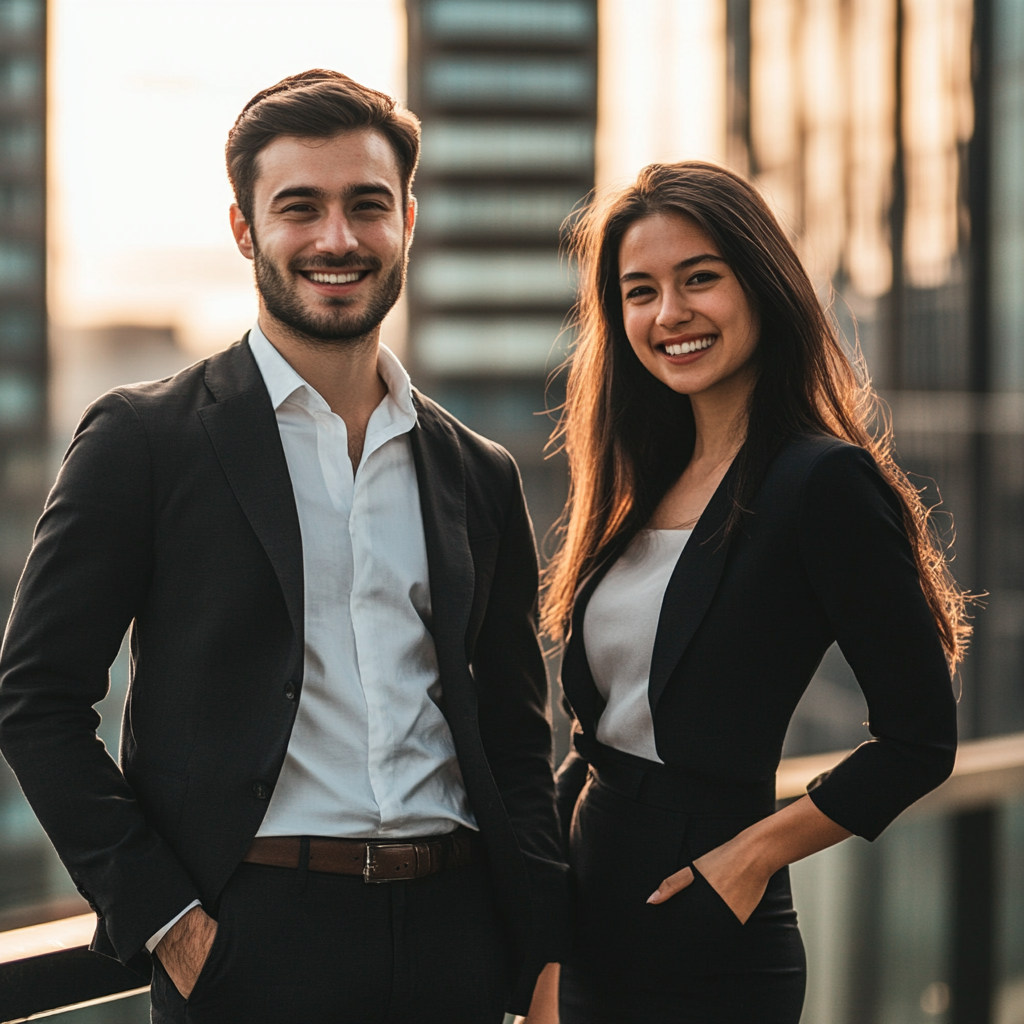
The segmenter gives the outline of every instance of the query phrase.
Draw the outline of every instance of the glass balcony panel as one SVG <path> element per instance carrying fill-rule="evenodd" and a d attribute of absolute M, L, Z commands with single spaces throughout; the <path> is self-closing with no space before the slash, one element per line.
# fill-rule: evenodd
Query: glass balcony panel
<path fill-rule="evenodd" d="M 946 1021 L 950 1002 L 950 953 L 952 914 L 952 846 L 949 817 L 931 815 L 902 821 L 885 832 L 877 841 L 882 860 L 880 990 L 877 1024 L 908 1024 L 933 1020 Z"/>
<path fill-rule="evenodd" d="M 418 232 L 440 237 L 485 233 L 498 236 L 528 237 L 542 235 L 557 237 L 562 224 L 580 198 L 578 190 L 567 188 L 524 188 L 502 187 L 466 188 L 436 187 L 418 191 L 419 207 Z"/>
<path fill-rule="evenodd" d="M 592 170 L 594 155 L 594 130 L 591 124 L 576 121 L 539 123 L 524 121 L 498 123 L 482 121 L 438 121 L 424 126 L 421 166 L 425 171 L 439 173 L 485 173 L 506 172 L 510 174 L 535 172 L 586 174 Z"/>
<path fill-rule="evenodd" d="M 592 101 L 595 85 L 593 66 L 585 59 L 565 58 L 561 59 L 445 56 L 436 58 L 427 65 L 424 76 L 427 94 L 433 102 L 450 106 L 504 108 L 528 107 L 542 109 L 576 109 L 588 107 Z"/>
<path fill-rule="evenodd" d="M 463 251 L 421 254 L 413 266 L 412 283 L 421 300 L 437 305 L 466 306 L 491 305 L 530 305 L 569 304 L 573 300 L 574 284 L 567 265 L 556 252 L 515 252 L 500 253 Z"/>
<path fill-rule="evenodd" d="M 583 2 L 551 0 L 520 0 L 514 3 L 473 0 L 436 0 L 426 5 L 424 22 L 428 33 L 434 39 L 445 41 L 499 41 L 572 43 L 588 41 L 594 34 L 594 11 L 590 4 Z"/>
<path fill-rule="evenodd" d="M 997 935 L 996 946 L 999 958 L 996 981 L 996 1021 L 1000 1024 L 1024 1020 L 1024 889 L 1024 793 L 1013 794 L 1005 803 L 1000 816 L 998 861 L 1002 875 L 997 908 Z"/>
<path fill-rule="evenodd" d="M 453 376 L 479 374 L 531 373 L 542 374 L 564 359 L 566 334 L 562 334 L 562 320 L 556 317 L 454 318 L 428 318 L 416 332 L 416 351 L 419 364 L 431 373 Z"/>

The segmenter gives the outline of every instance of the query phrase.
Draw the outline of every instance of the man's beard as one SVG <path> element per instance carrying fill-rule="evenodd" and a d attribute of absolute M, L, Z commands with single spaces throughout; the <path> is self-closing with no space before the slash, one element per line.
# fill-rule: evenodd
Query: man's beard
<path fill-rule="evenodd" d="M 273 261 L 265 255 L 253 238 L 254 264 L 257 287 L 268 312 L 297 335 L 323 342 L 344 342 L 362 339 L 378 326 L 397 301 L 404 285 L 406 261 L 403 255 L 380 281 L 376 290 L 370 297 L 365 311 L 360 315 L 345 313 L 352 300 L 344 298 L 328 298 L 320 301 L 328 308 L 320 312 L 306 306 Z M 349 255 L 338 257 L 321 257 L 301 260 L 301 270 L 333 271 L 351 269 L 379 271 L 383 265 L 378 257 Z M 297 275 L 300 262 L 297 260 L 288 269 Z"/>

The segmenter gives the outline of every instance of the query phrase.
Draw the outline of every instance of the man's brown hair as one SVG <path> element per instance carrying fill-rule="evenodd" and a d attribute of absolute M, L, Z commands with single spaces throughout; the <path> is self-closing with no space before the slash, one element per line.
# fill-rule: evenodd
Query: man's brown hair
<path fill-rule="evenodd" d="M 341 132 L 369 129 L 379 132 L 390 145 L 396 157 L 402 188 L 403 206 L 407 201 L 419 157 L 420 127 L 418 119 L 386 94 L 362 85 L 342 73 L 321 69 L 313 69 L 287 78 L 255 95 L 246 105 L 229 133 L 226 148 L 227 171 L 238 205 L 247 221 L 252 224 L 254 188 L 258 175 L 257 159 L 260 152 L 277 137 L 330 138 Z"/>

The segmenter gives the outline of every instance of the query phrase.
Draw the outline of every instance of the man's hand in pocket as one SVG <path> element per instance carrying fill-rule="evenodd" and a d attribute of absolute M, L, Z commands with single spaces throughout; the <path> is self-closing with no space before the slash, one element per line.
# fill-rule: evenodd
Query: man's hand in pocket
<path fill-rule="evenodd" d="M 207 958 L 219 925 L 198 906 L 193 908 L 174 924 L 157 946 L 155 951 L 172 982 L 184 998 L 188 999 Z"/>

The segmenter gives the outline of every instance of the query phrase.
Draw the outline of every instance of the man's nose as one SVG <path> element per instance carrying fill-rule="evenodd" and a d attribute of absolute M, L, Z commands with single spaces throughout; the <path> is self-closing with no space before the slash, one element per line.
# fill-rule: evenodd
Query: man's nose
<path fill-rule="evenodd" d="M 340 256 L 358 249 L 358 240 L 355 235 L 348 219 L 342 211 L 328 213 L 321 223 L 321 230 L 316 241 L 316 250 Z"/>

